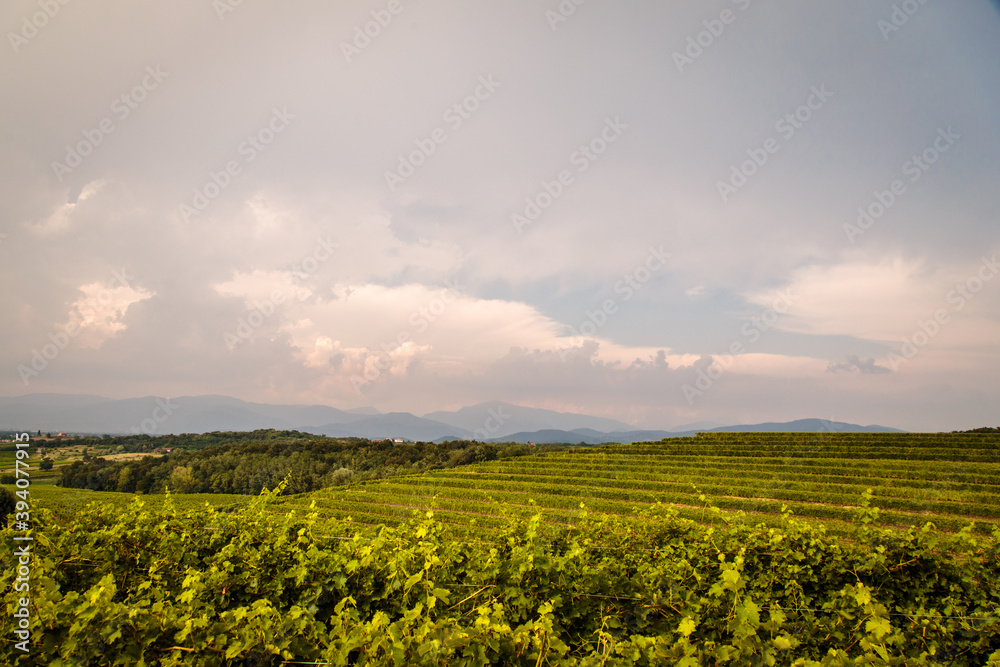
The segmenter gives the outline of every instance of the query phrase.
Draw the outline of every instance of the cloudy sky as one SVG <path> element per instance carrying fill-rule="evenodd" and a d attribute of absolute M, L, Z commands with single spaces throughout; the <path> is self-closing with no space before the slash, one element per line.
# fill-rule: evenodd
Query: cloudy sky
<path fill-rule="evenodd" d="M 176 0 L 169 3 L 48 0 L 8 0 L 2 6 L 0 221 L 1 394 L 86 393 L 115 397 L 227 394 L 248 400 L 426 412 L 493 400 L 618 418 L 642 428 L 706 421 L 737 423 L 816 417 L 931 431 L 996 424 L 1000 397 L 1000 237 L 997 216 L 1000 206 L 1000 10 L 988 0 L 847 2 L 526 0 L 369 0 L 364 2 Z"/>

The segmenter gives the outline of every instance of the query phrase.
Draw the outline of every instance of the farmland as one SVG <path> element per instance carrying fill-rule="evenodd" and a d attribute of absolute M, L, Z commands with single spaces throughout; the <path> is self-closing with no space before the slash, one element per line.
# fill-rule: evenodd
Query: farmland
<path fill-rule="evenodd" d="M 304 510 L 314 502 L 321 516 L 362 526 L 394 525 L 430 510 L 451 533 L 462 538 L 506 525 L 508 517 L 527 517 L 540 512 L 548 526 L 574 525 L 581 509 L 637 520 L 636 509 L 651 517 L 669 512 L 702 523 L 733 521 L 779 526 L 783 511 L 821 525 L 831 535 L 849 535 L 863 492 L 872 489 L 871 506 L 878 509 L 880 523 L 902 529 L 930 522 L 939 530 L 954 532 L 973 522 L 973 533 L 990 534 L 1000 522 L 1000 434 L 715 433 L 656 442 L 606 446 L 549 448 L 539 454 L 354 482 L 309 493 L 282 497 L 273 511 Z M 82 503 L 97 501 L 121 506 L 134 496 L 130 493 L 98 492 L 49 486 L 59 472 L 31 471 L 36 501 L 65 517 Z M 224 506 L 247 501 L 247 496 L 213 493 L 180 493 L 173 498 L 181 506 L 205 503 Z M 156 507 L 164 496 L 154 493 L 142 497 Z"/>
<path fill-rule="evenodd" d="M 30 496 L 35 507 L 44 508 L 51 511 L 56 521 L 62 522 L 70 520 L 73 516 L 91 504 L 109 508 L 122 509 L 137 498 L 143 501 L 150 509 L 161 509 L 167 501 L 167 496 L 163 494 L 143 495 L 114 492 L 100 492 L 78 489 L 66 489 L 50 483 L 40 483 L 32 477 L 32 483 L 30 487 Z M 183 510 L 201 508 L 207 503 L 221 510 L 238 507 L 249 502 L 250 498 L 243 495 L 219 494 L 174 494 L 169 498 L 176 508 Z M 10 485 L 2 486 L 13 492 L 18 490 L 16 486 Z"/>
<path fill-rule="evenodd" d="M 783 509 L 799 517 L 823 524 L 830 534 L 848 534 L 863 492 L 872 488 L 871 506 L 878 509 L 881 523 L 902 528 L 932 522 L 938 529 L 955 532 L 974 521 L 974 533 L 991 533 L 1000 522 L 1000 436 L 993 434 L 887 434 L 719 433 L 655 442 L 568 450 L 363 483 L 296 496 L 284 501 L 292 507 L 305 507 L 314 501 L 323 516 L 366 524 L 397 523 L 417 511 L 434 510 L 436 517 L 460 535 L 504 524 L 506 514 L 526 516 L 539 511 L 552 524 L 573 524 L 582 503 L 588 511 L 632 516 L 634 507 L 661 514 L 669 506 L 682 517 L 706 523 L 724 520 L 711 507 L 743 514 L 738 520 L 777 526 Z"/>
<path fill-rule="evenodd" d="M 724 434 L 629 445 L 566 449 L 361 482 L 304 494 L 282 495 L 287 483 L 256 497 L 181 493 L 167 497 L 31 485 L 36 515 L 32 601 L 36 657 L 48 664 L 276 665 L 288 663 L 348 665 L 709 665 L 1000 665 L 1000 565 L 998 435 Z M 13 568 L 0 575 L 1 608 L 14 609 Z M 13 549 L 8 527 L 0 551 Z M 0 655 L 14 659 L 9 642 Z"/>

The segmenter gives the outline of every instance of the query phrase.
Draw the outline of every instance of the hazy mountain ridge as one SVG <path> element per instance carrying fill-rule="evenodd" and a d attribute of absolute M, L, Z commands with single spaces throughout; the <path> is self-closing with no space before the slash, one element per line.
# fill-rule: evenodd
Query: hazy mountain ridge
<path fill-rule="evenodd" d="M 501 402 L 482 403 L 452 411 L 438 411 L 419 417 L 407 412 L 380 413 L 373 408 L 359 408 L 348 411 L 321 405 L 279 405 L 247 402 L 232 397 L 213 395 L 166 399 L 158 397 L 111 399 L 87 395 L 35 394 L 18 397 L 0 397 L 0 429 L 7 430 L 102 434 L 145 433 L 152 435 L 264 429 L 297 430 L 336 437 L 391 438 L 431 441 L 454 439 L 548 443 L 561 442 L 591 444 L 656 440 L 713 431 L 856 432 L 903 432 L 878 425 L 865 426 L 817 419 L 693 429 L 681 431 L 636 429 L 614 419 L 518 406 Z"/>
<path fill-rule="evenodd" d="M 806 433 L 865 432 L 906 432 L 899 429 L 874 425 L 864 426 L 842 422 L 833 422 L 821 419 L 802 419 L 789 422 L 771 422 L 748 425 L 737 425 L 708 429 L 681 431 L 649 430 L 635 430 L 623 432 L 601 433 L 585 429 L 566 431 L 550 429 L 532 432 L 516 433 L 494 441 L 533 442 L 540 444 L 561 443 L 572 443 L 599 444 L 611 442 L 620 442 L 625 443 L 661 440 L 665 438 L 688 437 L 701 433 L 724 432 L 802 432 Z"/>
<path fill-rule="evenodd" d="M 632 430 L 633 426 L 617 420 L 574 413 L 562 413 L 544 409 L 519 406 L 501 402 L 488 402 L 465 407 L 455 411 L 439 411 L 425 414 L 424 418 L 444 423 L 478 435 L 483 439 L 501 438 L 514 433 L 547 429 L 572 430 L 587 428 L 602 432 Z"/>

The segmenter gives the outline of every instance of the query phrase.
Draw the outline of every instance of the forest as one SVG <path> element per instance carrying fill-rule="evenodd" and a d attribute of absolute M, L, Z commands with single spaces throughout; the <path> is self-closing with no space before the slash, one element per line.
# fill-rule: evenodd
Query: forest
<path fill-rule="evenodd" d="M 353 438 L 332 438 L 293 431 L 266 430 L 243 433 L 216 433 L 148 438 L 126 443 L 140 451 L 172 450 L 164 455 L 117 461 L 103 458 L 87 458 L 64 467 L 57 484 L 64 487 L 106 491 L 160 493 L 166 489 L 178 493 L 258 494 L 264 488 L 273 488 L 290 475 L 285 494 L 296 494 L 358 481 L 410 474 L 543 452 L 557 447 L 486 443 L 467 441 L 397 443 Z"/>

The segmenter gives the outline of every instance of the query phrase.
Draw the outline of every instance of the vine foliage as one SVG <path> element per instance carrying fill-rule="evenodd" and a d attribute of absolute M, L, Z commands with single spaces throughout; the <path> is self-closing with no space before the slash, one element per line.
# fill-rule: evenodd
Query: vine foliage
<path fill-rule="evenodd" d="M 33 644 L 27 656 L 15 650 L 9 631 L 0 650 L 5 664 L 88 665 L 278 665 L 290 661 L 353 665 L 960 665 L 1000 665 L 1000 534 L 982 537 L 967 529 L 951 536 L 930 524 L 902 532 L 883 529 L 868 496 L 862 498 L 851 539 L 840 540 L 785 513 L 779 528 L 733 521 L 706 527 L 670 513 L 646 517 L 641 531 L 635 522 L 580 510 L 576 526 L 543 532 L 541 517 L 510 518 L 506 526 L 475 541 L 457 541 L 429 512 L 397 527 L 360 531 L 346 523 L 320 519 L 314 508 L 303 514 L 277 512 L 278 486 L 232 514 L 214 510 L 178 511 L 170 502 L 153 512 L 139 498 L 124 510 L 91 505 L 66 525 L 56 525 L 44 509 L 35 530 L 31 599 Z M 3 627 L 11 628 L 16 601 L 12 532 L 2 535 Z"/>

